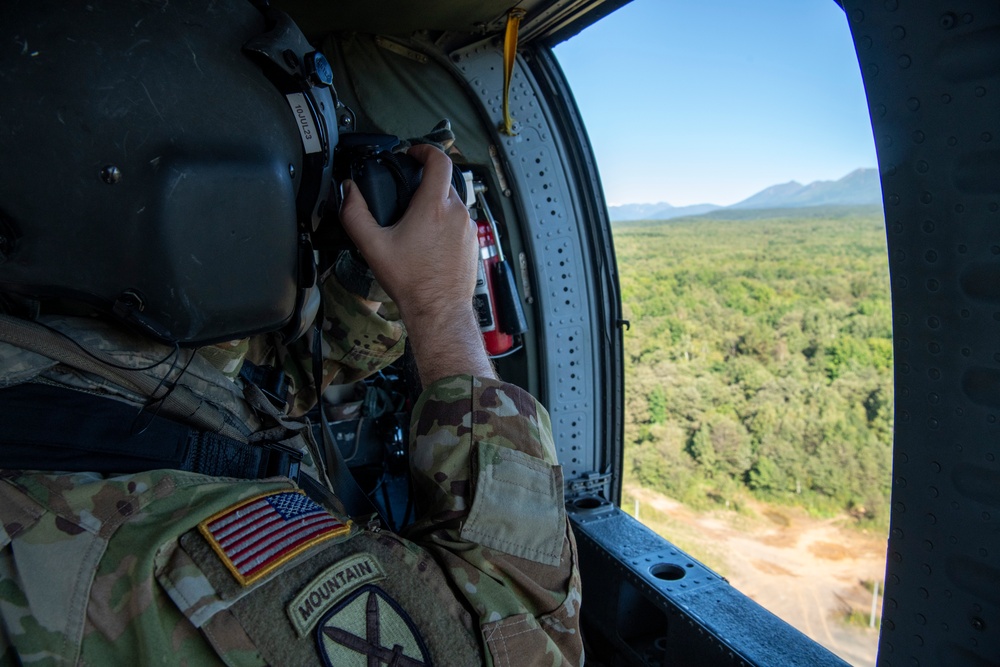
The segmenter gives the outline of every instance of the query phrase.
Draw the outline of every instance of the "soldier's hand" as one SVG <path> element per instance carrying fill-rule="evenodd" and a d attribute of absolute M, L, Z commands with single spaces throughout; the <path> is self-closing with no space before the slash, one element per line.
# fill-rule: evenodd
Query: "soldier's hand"
<path fill-rule="evenodd" d="M 413 346 L 422 381 L 425 385 L 439 378 L 456 374 L 493 375 L 492 368 L 486 356 L 472 303 L 478 266 L 478 243 L 476 226 L 470 219 L 465 205 L 451 185 L 452 162 L 443 152 L 428 145 L 417 145 L 407 153 L 424 164 L 422 181 L 405 213 L 395 225 L 382 229 L 372 217 L 362 195 L 352 182 L 345 183 L 345 199 L 340 214 L 343 225 L 367 261 L 379 283 L 397 305 Z"/>

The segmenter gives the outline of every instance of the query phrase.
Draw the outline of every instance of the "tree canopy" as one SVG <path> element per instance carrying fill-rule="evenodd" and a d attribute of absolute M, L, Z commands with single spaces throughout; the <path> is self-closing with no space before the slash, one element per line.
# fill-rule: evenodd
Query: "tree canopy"
<path fill-rule="evenodd" d="M 627 472 L 645 484 L 695 505 L 748 493 L 767 500 L 799 504 L 821 513 L 847 510 L 866 522 L 887 525 L 890 481 L 892 418 L 892 339 L 884 224 L 880 209 L 872 207 L 832 208 L 726 213 L 660 222 L 621 223 L 613 227 L 625 315 L 632 325 L 625 335 Z"/>

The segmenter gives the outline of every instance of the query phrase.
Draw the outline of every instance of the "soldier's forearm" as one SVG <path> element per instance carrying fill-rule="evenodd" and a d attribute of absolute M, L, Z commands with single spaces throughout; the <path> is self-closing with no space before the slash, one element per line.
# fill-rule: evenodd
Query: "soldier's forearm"
<path fill-rule="evenodd" d="M 456 375 L 471 375 L 496 380 L 496 374 L 486 353 L 476 317 L 470 303 L 433 313 L 425 313 L 408 318 L 404 312 L 404 318 L 422 384 L 426 387 L 440 379 Z"/>

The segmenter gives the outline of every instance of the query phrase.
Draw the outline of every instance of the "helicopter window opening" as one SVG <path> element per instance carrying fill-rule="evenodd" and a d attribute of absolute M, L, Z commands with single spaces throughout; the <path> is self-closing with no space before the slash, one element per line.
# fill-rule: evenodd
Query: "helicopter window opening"
<path fill-rule="evenodd" d="M 587 127 L 609 204 L 623 311 L 632 328 L 624 333 L 625 431 L 622 509 L 711 567 L 751 597 L 854 665 L 875 665 L 879 618 L 870 614 L 873 598 L 880 610 L 891 479 L 893 351 L 884 224 L 874 145 L 860 73 L 846 18 L 834 0 L 676 3 L 635 0 L 554 49 Z"/>

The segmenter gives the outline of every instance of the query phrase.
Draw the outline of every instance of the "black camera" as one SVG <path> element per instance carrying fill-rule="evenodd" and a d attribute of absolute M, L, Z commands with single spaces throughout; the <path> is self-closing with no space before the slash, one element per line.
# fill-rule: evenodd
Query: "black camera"
<path fill-rule="evenodd" d="M 392 152 L 400 143 L 398 138 L 391 135 L 360 133 L 340 134 L 334 157 L 334 179 L 337 184 L 349 178 L 355 183 L 363 196 L 373 217 L 383 227 L 391 226 L 397 222 L 406 210 L 421 181 L 423 165 L 415 159 L 402 152 Z M 466 184 L 458 165 L 453 165 L 452 184 L 464 202 L 466 196 Z"/>

